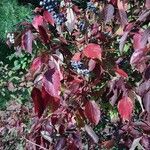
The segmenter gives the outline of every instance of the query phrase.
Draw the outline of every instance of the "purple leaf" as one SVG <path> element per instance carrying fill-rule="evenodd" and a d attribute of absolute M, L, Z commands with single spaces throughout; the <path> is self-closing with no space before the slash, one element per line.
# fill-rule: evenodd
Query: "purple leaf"
<path fill-rule="evenodd" d="M 130 63 L 131 65 L 136 64 L 139 62 L 144 55 L 143 49 L 142 51 L 141 49 L 136 51 L 132 54 L 132 55 L 130 59 Z"/>
<path fill-rule="evenodd" d="M 94 101 L 90 101 L 86 103 L 85 108 L 85 114 L 87 118 L 88 118 L 90 122 L 96 124 L 96 126 L 99 122 L 101 114 L 100 109 L 96 102 Z"/>
<path fill-rule="evenodd" d="M 120 20 L 122 28 L 123 27 L 126 27 L 124 26 L 128 24 L 127 14 L 126 14 L 123 2 L 124 1 L 118 0 L 117 5 L 118 5 L 119 13 Z"/>
<path fill-rule="evenodd" d="M 144 78 L 147 80 L 149 80 L 150 78 L 150 64 L 146 69 L 144 74 Z"/>
<path fill-rule="evenodd" d="M 47 70 L 44 75 L 43 81 L 43 85 L 46 91 L 53 97 L 55 97 L 59 99 L 60 82 L 60 76 L 58 71 L 54 68 Z"/>
<path fill-rule="evenodd" d="M 32 30 L 29 30 L 23 34 L 22 37 L 22 48 L 27 51 L 27 52 L 32 53 L 32 47 L 33 35 L 31 31 Z"/>
<path fill-rule="evenodd" d="M 94 143 L 98 143 L 99 139 L 99 138 L 91 127 L 87 125 L 85 125 L 85 130 L 87 133 L 91 138 L 94 142 Z"/>
<path fill-rule="evenodd" d="M 48 44 L 49 42 L 49 37 L 44 27 L 42 26 L 38 26 L 39 28 L 39 32 L 42 39 L 45 44 Z"/>
<path fill-rule="evenodd" d="M 134 24 L 130 23 L 126 26 L 125 31 L 123 35 L 120 40 L 119 45 L 119 49 L 121 53 L 123 52 L 126 40 L 127 40 L 128 35 L 130 32 L 133 26 L 133 25 Z"/>
<path fill-rule="evenodd" d="M 110 4 L 108 4 L 104 9 L 104 20 L 105 24 L 106 24 L 111 21 L 112 18 L 113 20 L 114 10 L 114 6 Z"/>
<path fill-rule="evenodd" d="M 148 39 L 150 36 L 150 28 L 149 28 L 145 30 L 142 35 L 141 42 L 141 43 L 143 46 L 144 48 L 146 46 Z"/>
<path fill-rule="evenodd" d="M 45 107 L 43 101 L 41 92 L 38 88 L 34 87 L 31 93 L 31 96 L 33 100 L 34 104 L 35 113 L 37 113 L 39 118 L 40 118 L 43 113 L 45 109 Z"/>
<path fill-rule="evenodd" d="M 149 9 L 150 9 L 150 0 L 146 0 L 145 5 L 146 8 Z"/>
<path fill-rule="evenodd" d="M 147 81 L 146 81 L 141 84 L 140 85 L 137 90 L 138 94 L 142 97 L 150 90 L 150 80 L 149 80 Z"/>
<path fill-rule="evenodd" d="M 137 20 L 138 21 L 145 21 L 145 20 L 150 14 L 150 10 L 147 11 L 146 9 L 139 17 Z"/>
<path fill-rule="evenodd" d="M 150 89 L 145 95 L 144 93 L 143 102 L 145 109 L 149 114 L 150 112 Z M 149 119 L 150 119 L 150 118 L 149 117 Z"/>

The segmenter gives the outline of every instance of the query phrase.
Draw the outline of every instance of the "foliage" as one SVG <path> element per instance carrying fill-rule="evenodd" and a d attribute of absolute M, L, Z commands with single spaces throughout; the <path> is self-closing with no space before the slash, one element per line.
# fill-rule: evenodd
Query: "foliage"
<path fill-rule="evenodd" d="M 31 6 L 24 6 L 18 5 L 18 1 L 16 0 L 10 0 L 12 1 L 5 0 L 1 0 L 0 3 L 0 9 L 1 13 L 0 18 L 0 25 L 1 23 L 0 30 L 1 37 L 0 39 L 5 40 L 6 36 L 7 33 L 10 32 L 14 31 L 14 26 L 20 22 L 27 20 L 30 21 L 32 17 L 32 15 Z"/>
<path fill-rule="evenodd" d="M 56 5 L 52 5 L 54 1 L 47 2 L 42 3 L 42 7 L 36 8 L 34 17 L 32 23 L 26 22 L 20 24 L 22 31 L 15 36 L 14 45 L 17 51 L 24 50 L 29 53 L 36 55 L 31 64 L 28 75 L 26 76 L 28 80 L 33 82 L 33 87 L 31 95 L 34 105 L 35 116 L 33 118 L 33 125 L 30 132 L 27 136 L 26 149 L 40 148 L 47 149 L 101 149 L 105 148 L 109 149 L 115 146 L 119 149 L 127 149 L 139 147 L 149 149 L 149 145 L 150 119 L 150 94 L 149 57 L 150 45 L 149 41 L 150 35 L 149 21 L 150 15 L 150 5 L 148 0 L 144 1 L 137 1 L 115 0 L 101 1 L 95 0 L 87 1 L 87 5 L 83 7 L 76 2 L 69 0 L 64 0 Z M 57 19 L 56 13 L 65 17 L 60 24 Z M 54 6 L 53 11 L 49 10 L 50 6 Z M 11 44 L 9 38 L 7 43 Z"/>
<path fill-rule="evenodd" d="M 0 109 L 3 109 L 3 111 L 6 107 L 6 103 L 10 100 L 16 100 L 16 102 L 21 103 L 19 104 L 24 103 L 28 100 L 30 95 L 29 94 L 31 89 L 30 88 L 31 87 L 32 83 L 28 82 L 24 76 L 25 70 L 26 69 L 28 65 L 26 65 L 30 59 L 26 60 L 27 58 L 28 57 L 24 56 L 24 59 L 19 56 L 22 60 L 16 59 L 14 61 L 14 65 L 10 66 L 8 64 L 6 65 L 2 62 L 0 62 L 0 71 L 1 69 L 0 76 L 1 74 L 0 85 L 1 90 L 0 95 Z M 13 68 L 11 67 L 14 66 Z M 18 64 L 19 62 L 19 66 Z M 24 68 L 25 66 L 26 68 Z M 26 87 L 30 87 L 28 88 Z"/>

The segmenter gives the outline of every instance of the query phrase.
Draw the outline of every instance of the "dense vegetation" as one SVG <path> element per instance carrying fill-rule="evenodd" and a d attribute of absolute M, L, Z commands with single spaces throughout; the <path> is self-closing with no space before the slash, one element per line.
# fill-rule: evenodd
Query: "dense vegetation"
<path fill-rule="evenodd" d="M 13 139 L 2 138 L 3 143 L 0 146 L 6 149 L 8 144 L 12 144 L 18 149 L 26 147 L 26 149 L 54 149 L 58 150 L 65 149 L 133 149 L 150 149 L 149 137 L 150 129 L 150 56 L 150 0 L 133 0 L 129 1 L 125 0 L 108 0 L 104 1 L 96 0 L 83 0 L 82 2 L 77 0 L 41 0 L 38 7 L 35 8 L 34 13 L 33 20 L 18 23 L 15 31 L 7 39 L 8 46 L 16 50 L 15 54 L 10 55 L 9 58 L 14 65 L 10 71 L 6 66 L 2 73 L 9 72 L 8 80 L 10 82 L 2 83 L 10 91 L 6 94 L 4 89 L 3 95 L 17 97 L 17 99 L 25 99 L 26 93 L 31 93 L 32 100 L 23 105 L 13 102 L 5 107 L 7 111 L 12 111 L 13 113 L 8 113 L 10 121 L 6 121 L 7 115 L 3 112 L 0 129 L 3 137 L 10 134 Z M 15 81 L 17 83 L 14 87 Z"/>

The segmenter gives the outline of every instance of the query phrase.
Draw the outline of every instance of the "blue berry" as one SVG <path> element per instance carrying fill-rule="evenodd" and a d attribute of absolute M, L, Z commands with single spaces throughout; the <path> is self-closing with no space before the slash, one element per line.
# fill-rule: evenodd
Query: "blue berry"
<path fill-rule="evenodd" d="M 88 11 L 92 11 L 92 12 L 96 13 L 96 9 L 97 10 L 93 2 L 88 2 L 87 5 L 87 9 Z"/>
<path fill-rule="evenodd" d="M 89 76 L 90 71 L 89 70 L 85 68 L 84 64 L 80 61 L 71 61 L 71 66 L 75 72 L 76 72 L 81 75 L 85 76 Z"/>
<path fill-rule="evenodd" d="M 63 24 L 66 20 L 65 16 L 63 15 L 65 14 L 59 13 L 59 8 L 60 2 L 57 0 L 42 0 L 44 1 L 40 1 L 40 6 L 41 6 L 46 10 L 48 10 L 48 12 L 52 13 L 54 19 L 57 25 L 62 25 L 62 22 Z"/>

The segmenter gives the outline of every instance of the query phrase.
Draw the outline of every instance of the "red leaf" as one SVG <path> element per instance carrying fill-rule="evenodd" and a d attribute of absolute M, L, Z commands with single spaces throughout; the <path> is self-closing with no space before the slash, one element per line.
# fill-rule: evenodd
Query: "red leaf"
<path fill-rule="evenodd" d="M 72 61 L 80 61 L 81 59 L 81 54 L 82 53 L 78 52 L 77 53 L 76 52 L 72 58 Z"/>
<path fill-rule="evenodd" d="M 44 11 L 43 16 L 43 17 L 45 20 L 45 21 L 49 23 L 50 23 L 53 27 L 55 23 L 55 19 L 54 21 L 52 14 L 47 11 Z"/>
<path fill-rule="evenodd" d="M 51 109 L 51 111 L 54 111 L 59 107 L 60 101 L 61 100 L 52 96 L 46 91 L 44 87 L 42 87 L 42 94 L 43 102 L 46 109 L 47 105 L 49 105 Z"/>
<path fill-rule="evenodd" d="M 45 105 L 44 105 L 41 92 L 38 88 L 34 87 L 31 93 L 31 96 L 33 100 L 34 104 L 35 113 L 37 113 L 39 118 L 40 118 L 43 113 L 45 109 Z"/>
<path fill-rule="evenodd" d="M 60 97 L 59 98 L 60 84 L 61 86 L 60 81 L 60 75 L 58 71 L 54 68 L 47 70 L 45 74 L 44 75 L 43 81 L 43 85 L 46 91 L 53 97 L 55 97 L 59 99 Z"/>
<path fill-rule="evenodd" d="M 36 16 L 35 16 L 32 23 L 33 27 L 38 30 L 38 26 L 42 26 L 43 24 L 43 17 L 40 15 Z"/>
<path fill-rule="evenodd" d="M 85 114 L 87 118 L 88 118 L 90 122 L 96 124 L 96 126 L 99 122 L 101 113 L 100 110 L 99 106 L 97 105 L 95 101 L 90 101 L 86 103 L 85 108 Z"/>
<path fill-rule="evenodd" d="M 117 4 L 117 0 L 109 0 L 115 7 Z"/>
<path fill-rule="evenodd" d="M 89 44 L 84 48 L 83 53 L 86 57 L 94 59 L 97 58 L 101 60 L 101 56 L 102 50 L 100 46 L 97 44 L 91 43 Z"/>
<path fill-rule="evenodd" d="M 116 73 L 118 73 L 121 77 L 128 78 L 128 75 L 127 74 L 124 70 L 117 68 L 115 69 L 114 69 Z"/>
<path fill-rule="evenodd" d="M 41 68 L 42 64 L 41 57 L 38 57 L 34 59 L 30 67 L 30 69 L 29 69 L 32 76 L 37 72 L 39 72 Z"/>
<path fill-rule="evenodd" d="M 26 50 L 28 51 L 26 52 L 32 53 L 32 46 L 33 36 L 31 30 L 29 30 L 23 34 L 22 37 L 22 48 Z"/>
<path fill-rule="evenodd" d="M 49 43 L 49 37 L 46 31 L 43 26 L 37 26 L 39 27 L 39 31 L 40 35 L 46 45 L 47 44 Z"/>
<path fill-rule="evenodd" d="M 118 109 L 120 115 L 124 122 L 125 121 L 129 121 L 129 120 L 131 117 L 133 109 L 133 104 L 132 100 L 128 97 L 123 97 L 118 103 L 118 107 L 117 105 Z"/>

